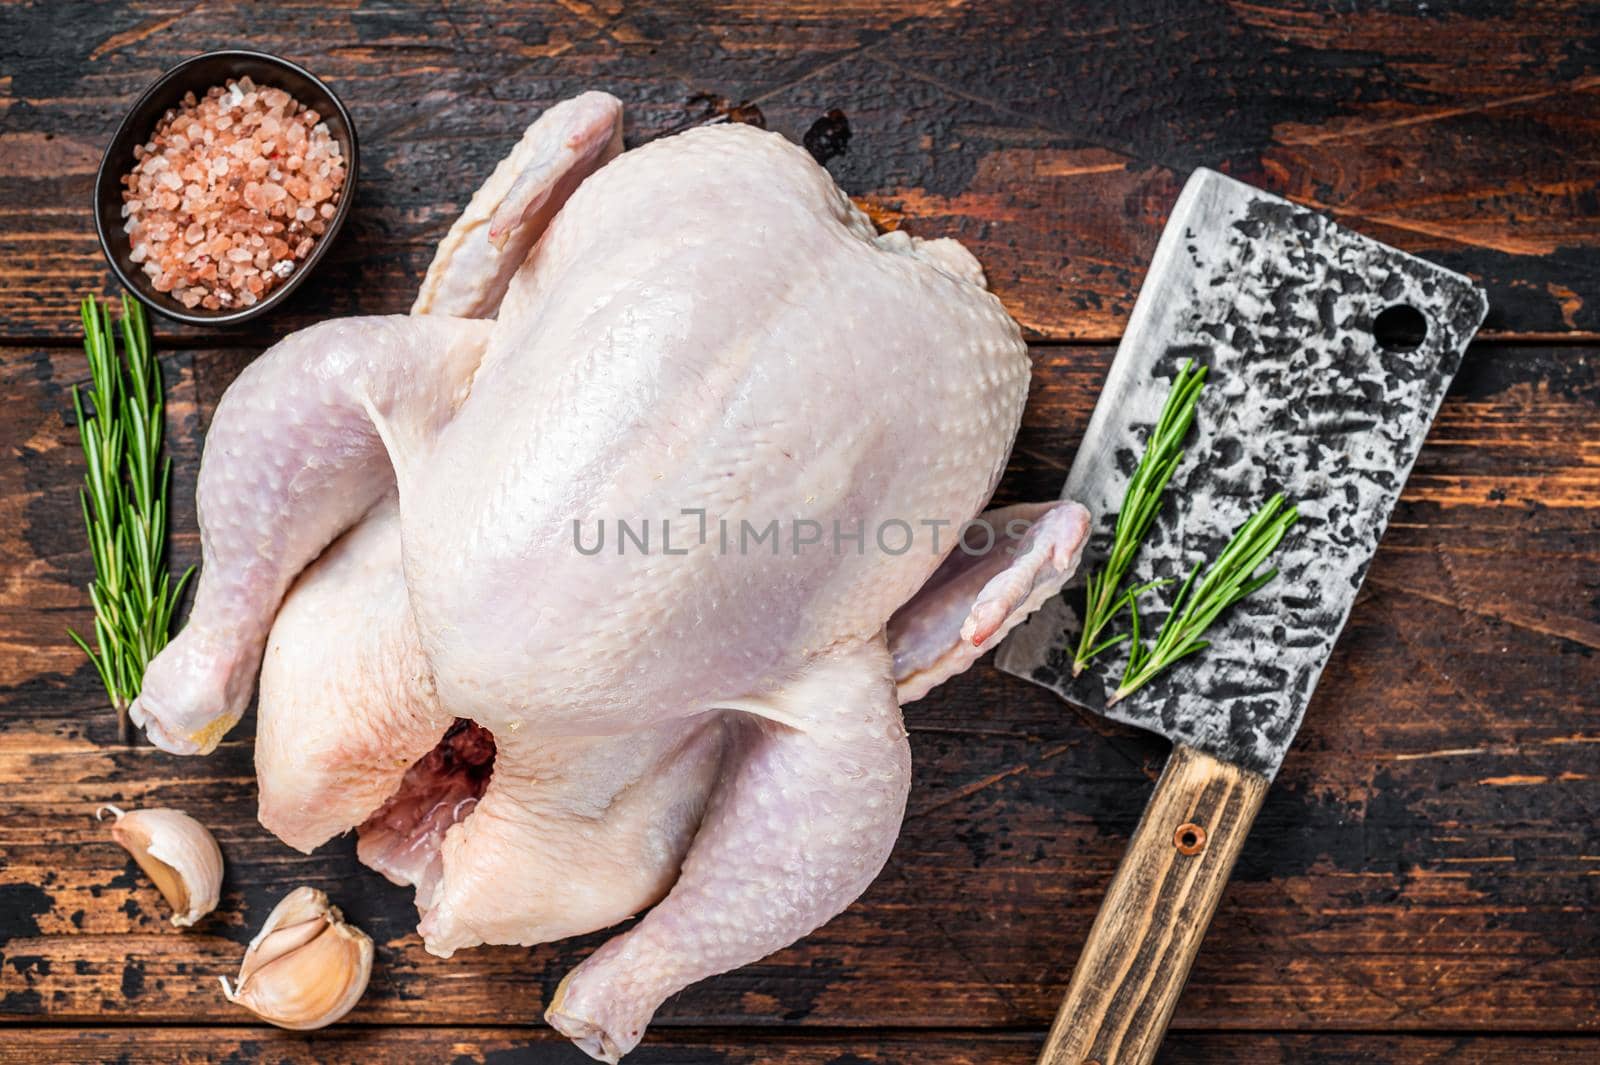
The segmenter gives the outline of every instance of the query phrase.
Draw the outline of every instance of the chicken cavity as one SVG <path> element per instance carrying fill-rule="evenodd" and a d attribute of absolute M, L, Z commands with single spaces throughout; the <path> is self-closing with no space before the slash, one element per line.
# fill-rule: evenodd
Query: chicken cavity
<path fill-rule="evenodd" d="M 466 818 L 486 790 L 493 771 L 496 749 L 492 733 L 467 719 L 457 719 L 432 751 L 408 769 L 397 791 L 358 828 L 358 859 L 396 884 L 414 887 L 417 909 L 424 914 L 429 908 L 442 871 L 440 849 L 447 830 Z"/>

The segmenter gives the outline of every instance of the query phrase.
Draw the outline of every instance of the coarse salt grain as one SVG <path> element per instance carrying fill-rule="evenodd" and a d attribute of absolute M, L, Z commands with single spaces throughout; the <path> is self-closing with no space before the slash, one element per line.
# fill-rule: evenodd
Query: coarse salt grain
<path fill-rule="evenodd" d="M 187 307 L 214 310 L 253 305 L 294 272 L 336 212 L 347 172 L 340 146 L 316 111 L 304 108 L 286 92 L 242 78 L 210 89 L 202 99 L 187 93 L 180 107 L 166 112 L 149 141 L 134 148 L 135 165 L 123 179 L 123 214 L 134 261 L 156 287 Z"/>

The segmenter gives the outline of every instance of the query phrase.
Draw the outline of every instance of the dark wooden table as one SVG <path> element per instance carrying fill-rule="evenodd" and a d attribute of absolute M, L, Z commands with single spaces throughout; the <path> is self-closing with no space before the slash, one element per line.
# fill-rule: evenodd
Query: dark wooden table
<path fill-rule="evenodd" d="M 1136 0 L 638 3 L 586 0 L 501 5 L 277 3 L 242 6 L 154 2 L 0 4 L 0 584 L 0 1015 L 0 1061 L 577 1062 L 582 1057 L 538 1022 L 556 980 L 602 937 L 531 949 L 480 948 L 443 962 L 422 952 L 408 895 L 358 867 L 348 839 L 303 858 L 256 826 L 249 721 L 209 759 L 174 759 L 146 745 L 120 746 L 91 669 L 63 632 L 87 624 L 90 569 L 75 496 L 82 471 L 68 390 L 85 376 L 74 311 L 82 293 L 111 291 L 88 213 L 92 172 L 120 112 L 161 70 L 198 51 L 242 44 L 290 56 L 328 79 L 352 109 L 363 141 L 362 181 L 353 222 L 321 271 L 280 314 L 236 332 L 160 327 L 176 468 L 176 559 L 196 559 L 192 491 L 206 419 L 229 380 L 276 335 L 335 314 L 403 311 L 437 241 L 468 194 L 541 107 L 584 88 L 607 88 L 628 102 L 630 144 L 737 107 L 798 140 L 837 108 L 851 135 L 830 140 L 832 172 L 883 224 L 967 241 L 1036 347 L 1034 393 L 1002 497 L 1040 499 L 1056 492 L 1171 203 L 1190 168 L 1210 165 L 1328 211 L 1351 226 L 1481 279 L 1494 306 L 1438 421 L 1180 1004 L 1164 1059 L 1171 1063 L 1600 1061 L 1600 154 L 1600 5 L 1575 3 Z M 1153 739 L 1082 718 L 1042 692 L 983 666 L 909 709 L 916 778 L 905 828 L 885 874 L 850 911 L 780 955 L 689 990 L 664 1007 L 636 1062 L 1032 1062 L 1099 899 L 1165 753 Z M 217 986 L 276 897 L 300 882 L 323 886 L 379 944 L 375 979 L 349 1023 L 310 1037 L 264 1029 L 224 1002 Z M 182 805 L 211 822 L 230 862 L 221 908 L 188 933 L 169 927 L 158 894 L 91 816 L 99 803 Z"/>

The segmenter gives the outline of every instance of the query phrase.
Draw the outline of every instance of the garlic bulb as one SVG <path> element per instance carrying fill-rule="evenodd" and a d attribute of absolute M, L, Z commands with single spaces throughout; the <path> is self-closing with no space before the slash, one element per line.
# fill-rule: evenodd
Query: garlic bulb
<path fill-rule="evenodd" d="M 189 815 L 174 809 L 154 808 L 128 812 L 109 804 L 95 812 L 98 820 L 109 810 L 116 819 L 111 831 L 113 839 L 126 849 L 155 884 L 174 911 L 171 921 L 176 926 L 187 927 L 215 908 L 219 900 L 224 862 L 219 847 L 210 832 Z"/>
<path fill-rule="evenodd" d="M 282 898 L 246 951 L 235 986 L 220 977 L 226 998 L 271 1023 L 287 1029 L 306 1030 L 324 1027 L 348 1013 L 364 993 L 370 977 L 374 949 L 370 937 L 345 921 L 323 891 L 301 886 Z"/>

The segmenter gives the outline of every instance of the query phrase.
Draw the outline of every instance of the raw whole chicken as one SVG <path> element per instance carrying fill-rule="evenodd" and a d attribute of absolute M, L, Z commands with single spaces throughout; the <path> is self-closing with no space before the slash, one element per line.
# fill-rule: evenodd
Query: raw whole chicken
<path fill-rule="evenodd" d="M 634 1047 L 662 1000 L 694 981 L 759 959 L 803 936 L 853 902 L 883 866 L 901 824 L 910 773 L 900 706 L 967 666 L 1062 585 L 1077 564 L 1089 520 L 1076 503 L 1022 505 L 979 516 L 1006 462 L 1030 381 L 1027 347 L 960 244 L 876 231 L 816 162 L 778 135 L 738 124 L 699 128 L 622 153 L 620 103 L 591 92 L 546 111 L 493 173 L 441 244 L 411 315 L 333 320 L 286 337 L 241 374 L 222 399 L 208 433 L 197 493 L 204 566 L 189 624 L 151 666 L 132 715 L 160 748 L 207 753 L 245 712 L 260 673 L 257 761 L 262 824 L 306 852 L 358 825 L 361 860 L 415 891 L 426 948 L 440 956 L 479 943 L 533 944 L 600 929 L 650 910 L 565 977 L 545 1015 L 592 1056 L 612 1062 Z"/>

